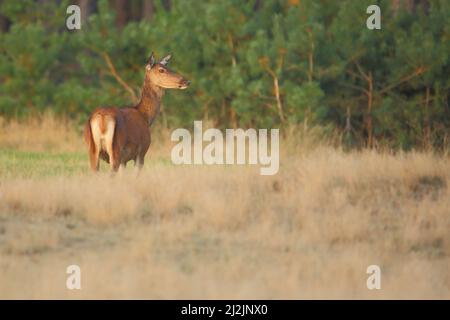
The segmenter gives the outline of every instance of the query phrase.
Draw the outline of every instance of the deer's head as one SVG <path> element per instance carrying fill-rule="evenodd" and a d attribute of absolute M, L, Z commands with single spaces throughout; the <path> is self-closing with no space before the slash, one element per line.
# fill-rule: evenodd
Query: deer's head
<path fill-rule="evenodd" d="M 190 85 L 190 81 L 186 79 L 178 73 L 174 72 L 167 67 L 169 61 L 172 55 L 167 55 L 157 63 L 152 52 L 147 65 L 146 66 L 146 78 L 150 80 L 153 84 L 159 87 L 166 89 L 185 89 Z"/>

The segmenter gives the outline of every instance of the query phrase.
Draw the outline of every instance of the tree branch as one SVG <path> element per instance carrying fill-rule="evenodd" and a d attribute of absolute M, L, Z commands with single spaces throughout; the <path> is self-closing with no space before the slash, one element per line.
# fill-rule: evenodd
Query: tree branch
<path fill-rule="evenodd" d="M 381 90 L 380 89 L 379 94 L 383 94 L 383 93 L 387 92 L 403 83 L 408 81 L 415 77 L 420 75 L 427 71 L 429 69 L 425 67 L 418 67 L 413 73 L 402 78 L 399 82 L 389 85 Z"/>
<path fill-rule="evenodd" d="M 369 91 L 361 87 L 355 86 L 356 85 L 347 84 L 340 82 L 342 83 L 338 83 L 342 86 L 347 87 L 352 89 L 357 90 L 365 94 L 366 95 L 370 94 L 369 93 Z"/>
<path fill-rule="evenodd" d="M 349 74 L 349 75 L 361 80 L 365 80 L 365 78 L 364 78 L 360 75 L 359 75 L 354 72 L 350 70 L 345 70 L 346 73 Z"/>
<path fill-rule="evenodd" d="M 138 98 L 136 94 L 132 88 L 128 85 L 118 73 L 115 67 L 112 62 L 110 57 L 106 52 L 102 51 L 101 54 L 109 69 L 111 74 L 119 83 L 130 95 L 132 97 L 133 103 L 137 103 L 138 102 Z"/>
<path fill-rule="evenodd" d="M 359 64 L 360 63 L 355 62 L 355 66 L 356 65 L 358 70 L 362 76 L 363 76 L 365 80 L 369 82 L 370 81 L 371 81 L 368 75 L 364 72 Z"/>

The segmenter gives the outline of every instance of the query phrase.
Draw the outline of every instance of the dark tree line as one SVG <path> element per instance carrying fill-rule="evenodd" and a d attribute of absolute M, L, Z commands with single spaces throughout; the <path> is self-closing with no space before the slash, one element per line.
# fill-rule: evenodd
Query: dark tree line
<path fill-rule="evenodd" d="M 219 127 L 284 127 L 293 125 L 307 129 L 318 125 L 331 134 L 339 134 L 346 145 L 371 147 L 381 145 L 404 148 L 442 148 L 448 146 L 450 119 L 449 77 L 450 2 L 446 0 L 340 0 L 278 0 L 178 1 L 172 0 L 100 1 L 88 0 L 66 1 L 27 0 L 23 1 L 0 0 L 0 115 L 8 117 L 18 117 L 42 112 L 47 109 L 82 120 L 97 105 L 128 105 L 138 98 L 143 77 L 143 67 L 151 50 L 160 56 L 169 52 L 175 55 L 171 66 L 193 81 L 191 88 L 181 94 L 168 94 L 162 120 L 169 126 L 191 126 L 194 119 L 208 119 Z M 66 7 L 74 2 L 81 7 L 82 30 L 69 32 L 65 27 Z M 376 2 L 382 9 L 382 30 L 366 29 L 366 8 Z"/>

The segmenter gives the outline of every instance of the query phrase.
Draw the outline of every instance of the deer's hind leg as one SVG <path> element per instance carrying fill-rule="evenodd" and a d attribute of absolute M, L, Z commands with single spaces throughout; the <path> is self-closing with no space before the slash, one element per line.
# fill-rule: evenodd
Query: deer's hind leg
<path fill-rule="evenodd" d="M 94 146 L 92 146 L 89 151 L 89 156 L 90 166 L 93 171 L 98 171 L 99 169 L 99 153 L 98 149 Z"/>
<path fill-rule="evenodd" d="M 112 171 L 116 171 L 118 170 L 121 163 L 120 146 L 118 141 L 114 141 L 116 140 L 114 136 L 115 127 L 115 123 L 113 121 L 109 121 L 107 124 L 107 129 L 104 135 L 104 144 L 109 160 L 110 167 Z"/>
<path fill-rule="evenodd" d="M 86 124 L 85 131 L 85 140 L 87 141 L 88 145 L 88 150 L 89 160 L 90 166 L 93 171 L 98 171 L 99 169 L 99 157 L 101 146 L 100 136 L 97 127 L 91 128 L 91 120 L 88 120 L 90 121 Z"/>
<path fill-rule="evenodd" d="M 91 169 L 94 171 L 98 171 L 99 169 L 99 161 L 101 149 L 101 140 L 98 135 L 94 135 L 92 139 L 92 142 L 89 149 L 89 157 Z"/>
<path fill-rule="evenodd" d="M 111 169 L 111 170 L 115 171 L 119 171 L 118 170 L 121 165 L 125 166 L 127 164 L 123 163 L 122 162 L 120 153 L 120 149 L 118 146 L 114 145 L 111 145 L 107 147 L 107 152 L 109 156 L 109 162 Z"/>

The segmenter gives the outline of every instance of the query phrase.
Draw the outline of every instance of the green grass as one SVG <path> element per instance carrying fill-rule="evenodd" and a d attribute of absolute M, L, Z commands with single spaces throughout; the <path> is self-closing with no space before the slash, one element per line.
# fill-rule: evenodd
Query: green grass
<path fill-rule="evenodd" d="M 0 148 L 0 177 L 4 178 L 21 177 L 43 177 L 64 175 L 68 176 L 90 172 L 87 153 L 83 152 L 39 152 L 19 151 L 11 149 L 4 149 Z M 158 163 L 159 164 L 170 165 L 170 159 L 160 157 L 158 158 L 147 158 L 146 162 L 146 166 L 151 166 Z M 110 166 L 101 160 L 100 165 L 101 171 L 108 171 Z M 132 168 L 133 164 L 131 161 L 128 166 Z"/>
<path fill-rule="evenodd" d="M 15 177 L 19 176 L 26 177 L 39 177 L 59 175 L 71 175 L 86 172 L 88 168 L 87 155 L 81 152 L 75 153 L 59 153 L 37 152 L 20 151 L 9 149 L 0 149 L 0 177 Z"/>

